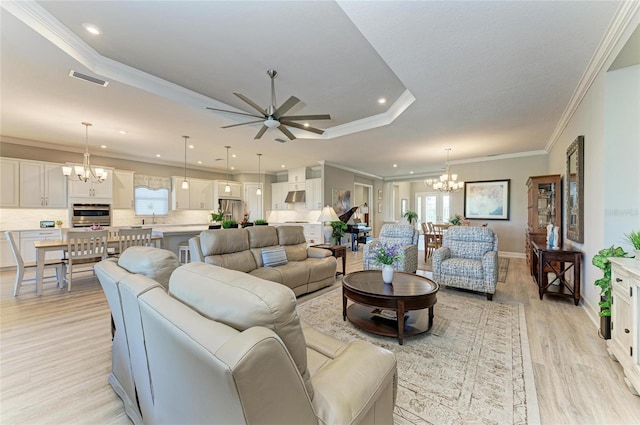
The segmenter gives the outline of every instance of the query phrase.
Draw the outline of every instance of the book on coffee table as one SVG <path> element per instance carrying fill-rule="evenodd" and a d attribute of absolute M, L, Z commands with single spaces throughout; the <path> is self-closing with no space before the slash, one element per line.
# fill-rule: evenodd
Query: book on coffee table
<path fill-rule="evenodd" d="M 372 310 L 371 313 L 375 318 L 379 318 L 389 320 L 397 321 L 397 312 L 394 310 L 388 310 L 376 308 L 377 309 Z M 405 317 L 404 315 L 405 320 L 409 317 L 408 313 L 405 313 Z"/>

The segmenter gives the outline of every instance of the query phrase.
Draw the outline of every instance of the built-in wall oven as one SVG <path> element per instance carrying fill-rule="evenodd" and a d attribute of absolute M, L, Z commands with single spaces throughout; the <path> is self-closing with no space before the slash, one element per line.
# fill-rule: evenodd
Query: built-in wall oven
<path fill-rule="evenodd" d="M 96 204 L 76 203 L 72 204 L 71 217 L 71 221 L 72 227 L 89 227 L 93 225 L 98 225 L 106 227 L 111 225 L 111 204 Z"/>

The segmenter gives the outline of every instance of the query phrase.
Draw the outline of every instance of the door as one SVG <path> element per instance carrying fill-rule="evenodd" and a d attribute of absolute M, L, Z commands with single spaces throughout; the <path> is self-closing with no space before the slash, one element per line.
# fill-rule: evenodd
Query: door
<path fill-rule="evenodd" d="M 417 206 L 418 222 L 421 223 L 423 222 L 442 223 L 448 222 L 450 215 L 450 211 L 449 207 L 450 201 L 450 196 L 448 193 L 432 192 L 420 192 L 416 194 L 416 200 L 415 205 Z"/>

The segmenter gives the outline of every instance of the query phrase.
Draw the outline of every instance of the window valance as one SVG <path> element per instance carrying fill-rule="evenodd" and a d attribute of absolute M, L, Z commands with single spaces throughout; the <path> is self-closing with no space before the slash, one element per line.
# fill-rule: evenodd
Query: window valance
<path fill-rule="evenodd" d="M 164 189 L 171 191 L 171 179 L 168 177 L 163 177 L 134 174 L 134 187 L 145 187 L 153 190 Z"/>

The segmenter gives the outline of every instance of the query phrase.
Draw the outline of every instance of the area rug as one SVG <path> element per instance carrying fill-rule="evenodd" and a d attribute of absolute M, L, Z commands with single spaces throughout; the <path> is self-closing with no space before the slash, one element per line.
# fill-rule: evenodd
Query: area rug
<path fill-rule="evenodd" d="M 509 262 L 509 258 L 499 257 L 498 261 L 500 261 L 498 265 L 499 269 L 498 282 L 506 282 L 507 275 L 508 271 Z M 426 271 L 432 271 L 431 257 L 429 257 L 425 263 L 424 259 L 424 255 L 419 255 L 419 262 L 418 269 Z"/>
<path fill-rule="evenodd" d="M 429 332 L 406 339 L 401 347 L 395 338 L 381 337 L 355 328 L 350 322 L 342 320 L 341 288 L 325 294 L 302 303 L 298 309 L 301 318 L 315 328 L 344 341 L 365 340 L 395 352 L 398 364 L 398 388 L 394 419 L 394 424 L 455 424 L 470 423 L 493 424 L 516 424 L 539 423 L 539 415 L 528 342 L 523 304 L 488 302 L 484 297 L 440 291 L 435 309 L 434 325 Z"/>

